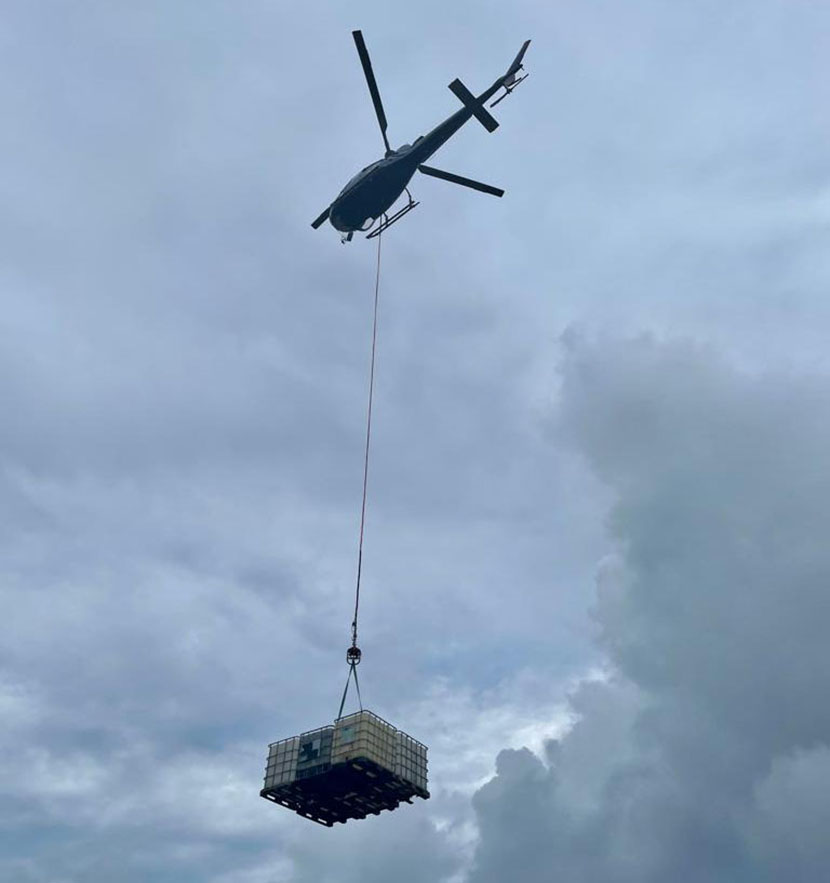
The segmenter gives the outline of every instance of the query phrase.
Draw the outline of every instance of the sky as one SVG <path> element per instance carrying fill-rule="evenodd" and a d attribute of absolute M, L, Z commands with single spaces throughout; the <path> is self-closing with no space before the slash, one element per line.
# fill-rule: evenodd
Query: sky
<path fill-rule="evenodd" d="M 179 882 L 215 883 L 543 883 L 755 883 L 823 880 L 830 872 L 830 643 L 830 361 L 826 344 L 830 323 L 830 128 L 824 86 L 830 76 L 830 7 L 805 0 L 456 3 L 125 2 L 9 0 L 0 11 L 0 408 L 0 880 L 15 883 Z M 356 171 L 381 156 L 382 143 L 349 31 L 363 29 L 396 145 L 411 141 L 458 108 L 450 80 L 480 92 L 502 73 L 527 37 L 529 80 L 493 112 L 502 125 L 492 136 L 472 120 L 430 162 L 506 189 L 501 201 L 424 176 L 412 182 L 420 206 L 383 236 L 376 386 L 360 622 L 364 704 L 429 747 L 431 800 L 327 830 L 259 798 L 268 743 L 333 721 L 345 679 L 356 560 L 376 243 L 308 226 Z"/>

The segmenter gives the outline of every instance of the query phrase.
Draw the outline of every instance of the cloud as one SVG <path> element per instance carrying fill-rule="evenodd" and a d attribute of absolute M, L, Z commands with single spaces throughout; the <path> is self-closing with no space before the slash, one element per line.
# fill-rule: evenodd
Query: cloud
<path fill-rule="evenodd" d="M 814 3 L 744 0 L 724 14 L 722 3 L 512 4 L 510 14 L 472 2 L 287 4 L 253 0 L 243 10 L 227 0 L 43 5 L 11 0 L 0 11 L 0 96 L 10 121 L 0 136 L 0 413 L 0 710 L 3 714 L 0 880 L 209 880 L 282 883 L 311 869 L 322 879 L 359 847 L 364 880 L 390 876 L 393 852 L 419 870 L 407 836 L 434 852 L 422 874 L 459 880 L 476 835 L 468 794 L 490 775 L 499 746 L 541 748 L 578 712 L 582 738 L 562 740 L 561 789 L 571 807 L 601 804 L 614 745 L 637 757 L 636 726 L 664 674 L 643 648 L 660 629 L 631 602 L 631 564 L 619 550 L 602 564 L 604 646 L 629 672 L 585 685 L 563 710 L 565 687 L 597 664 L 587 614 L 593 568 L 606 549 L 600 515 L 627 478 L 641 484 L 642 440 L 618 436 L 620 463 L 600 447 L 607 424 L 596 408 L 568 421 L 593 440 L 592 473 L 544 434 L 559 331 L 571 323 L 630 329 L 669 327 L 725 344 L 731 353 L 826 361 L 827 300 L 825 98 L 825 9 Z M 359 509 L 374 252 L 365 240 L 341 248 L 334 230 L 307 226 L 350 176 L 383 149 L 349 31 L 364 27 L 396 144 L 413 138 L 459 106 L 445 84 L 458 74 L 473 90 L 504 69 L 523 39 L 532 37 L 528 85 L 496 109 L 502 125 L 493 138 L 471 123 L 435 159 L 440 166 L 507 188 L 501 201 L 421 178 L 414 183 L 422 207 L 384 237 L 377 385 L 361 626 L 364 699 L 431 747 L 434 798 L 422 807 L 326 833 L 258 798 L 266 742 L 330 720 L 342 689 Z M 793 761 L 760 796 L 802 781 L 796 753 Z M 745 836 L 772 844 L 760 815 Z"/>
<path fill-rule="evenodd" d="M 296 869 L 291 883 L 336 883 L 341 880 L 347 883 L 358 883 L 368 876 L 376 880 L 392 879 L 408 883 L 425 883 L 448 880 L 459 866 L 459 856 L 450 838 L 436 828 L 428 817 L 428 805 L 420 804 L 414 808 L 405 807 L 407 811 L 381 815 L 376 826 L 359 828 L 337 827 L 330 830 L 320 829 L 316 836 L 304 837 L 288 848 Z"/>
<path fill-rule="evenodd" d="M 496 776 L 475 795 L 481 838 L 470 883 L 503 880 L 511 870 L 526 883 L 553 879 L 609 883 L 613 881 L 812 880 L 827 876 L 825 785 L 830 743 L 830 646 L 825 638 L 830 618 L 830 551 L 825 540 L 830 518 L 830 387 L 822 377 L 740 373 L 709 349 L 682 342 L 658 342 L 648 337 L 586 341 L 575 335 L 567 342 L 558 427 L 615 494 L 607 526 L 616 546 L 599 571 L 595 619 L 611 667 L 608 679 L 579 686 L 570 700 L 579 722 L 561 740 L 549 742 L 543 760 L 527 751 L 503 751 Z"/>

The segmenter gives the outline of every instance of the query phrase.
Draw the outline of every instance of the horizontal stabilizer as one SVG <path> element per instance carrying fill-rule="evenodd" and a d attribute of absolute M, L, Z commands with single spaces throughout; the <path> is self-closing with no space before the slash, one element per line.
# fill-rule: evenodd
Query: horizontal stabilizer
<path fill-rule="evenodd" d="M 450 89 L 487 130 L 492 133 L 500 125 L 495 119 L 483 106 L 459 79 L 455 79 L 449 86 Z"/>
<path fill-rule="evenodd" d="M 311 225 L 314 229 L 318 229 L 329 217 L 330 211 L 330 206 L 325 211 L 320 214 L 312 223 Z"/>
<path fill-rule="evenodd" d="M 505 190 L 464 177 L 425 165 L 419 165 L 418 168 L 424 174 L 464 186 L 499 197 L 503 197 Z"/>

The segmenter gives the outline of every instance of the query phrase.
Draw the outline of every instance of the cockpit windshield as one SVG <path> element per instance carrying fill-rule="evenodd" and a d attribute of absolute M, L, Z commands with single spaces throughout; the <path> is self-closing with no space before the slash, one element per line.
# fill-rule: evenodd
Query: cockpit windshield
<path fill-rule="evenodd" d="M 364 177 L 368 175 L 372 169 L 381 164 L 385 160 L 378 160 L 362 169 L 348 181 L 344 188 L 341 190 L 339 195 L 341 195 Z"/>

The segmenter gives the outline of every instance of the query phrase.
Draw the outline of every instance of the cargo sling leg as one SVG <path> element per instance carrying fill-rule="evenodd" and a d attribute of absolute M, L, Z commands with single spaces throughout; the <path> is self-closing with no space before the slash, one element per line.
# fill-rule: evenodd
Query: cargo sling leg
<path fill-rule="evenodd" d="M 343 711 L 351 678 L 354 677 L 355 685 L 359 703 L 360 710 L 363 711 L 362 701 L 360 691 L 359 683 L 356 666 L 357 662 L 353 661 L 349 663 L 349 672 L 343 693 L 338 714 L 336 720 L 339 721 L 343 715 Z"/>

